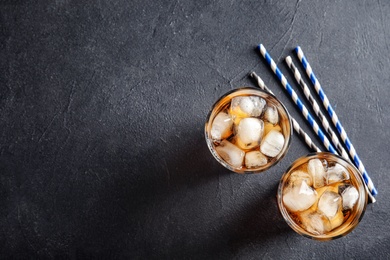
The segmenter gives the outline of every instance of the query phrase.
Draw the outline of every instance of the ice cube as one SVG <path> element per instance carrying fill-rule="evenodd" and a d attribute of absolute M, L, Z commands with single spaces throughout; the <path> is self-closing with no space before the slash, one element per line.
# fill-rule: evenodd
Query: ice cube
<path fill-rule="evenodd" d="M 341 208 L 341 197 L 339 194 L 332 191 L 325 191 L 321 196 L 319 199 L 318 204 L 318 210 L 324 214 L 324 215 L 330 219 L 332 219 Z"/>
<path fill-rule="evenodd" d="M 345 189 L 349 187 L 350 185 L 349 184 L 345 184 L 345 185 L 341 183 L 338 187 L 338 193 L 341 195 Z"/>
<path fill-rule="evenodd" d="M 331 229 L 333 229 L 339 226 L 343 223 L 344 219 L 344 216 L 341 205 L 341 201 L 335 216 L 329 219 Z M 336 186 L 332 185 L 330 186 L 326 186 L 316 189 L 318 195 L 316 195 L 320 198 L 326 192 L 331 192 L 339 194 L 340 186 Z M 321 212 L 320 210 L 317 211 Z"/>
<path fill-rule="evenodd" d="M 233 144 L 226 140 L 223 140 L 215 149 L 222 159 L 235 168 L 238 168 L 242 166 L 243 161 L 245 154 L 246 153 Z"/>
<path fill-rule="evenodd" d="M 280 132 L 282 132 L 282 130 L 279 124 L 273 125 L 273 124 L 268 122 L 264 122 L 264 135 L 268 134 L 270 132 L 268 131 L 274 130 Z"/>
<path fill-rule="evenodd" d="M 312 176 L 314 189 L 315 188 L 319 188 L 325 186 L 326 182 L 326 176 L 325 169 L 320 159 L 312 159 L 310 160 L 309 160 L 307 168 L 308 169 L 308 173 Z"/>
<path fill-rule="evenodd" d="M 265 100 L 260 97 L 256 96 L 241 96 L 237 97 L 234 97 L 231 102 L 230 111 L 229 110 L 230 113 L 233 117 L 233 119 L 237 117 L 239 118 L 252 117 L 258 117 L 262 114 L 264 107 L 266 103 Z"/>
<path fill-rule="evenodd" d="M 329 185 L 331 186 L 324 186 L 320 188 L 318 188 L 316 189 L 318 196 L 319 199 L 325 191 L 330 191 L 340 194 L 339 191 L 339 186 L 333 185 Z"/>
<path fill-rule="evenodd" d="M 305 181 L 303 181 L 300 186 L 288 187 L 283 191 L 283 202 L 286 207 L 287 208 L 291 211 L 295 212 L 297 211 L 301 211 L 305 210 L 309 208 L 316 202 L 317 198 L 317 194 L 315 190 L 313 188 L 309 187 Z"/>
<path fill-rule="evenodd" d="M 221 141 L 221 140 L 229 137 L 232 133 L 233 120 L 232 119 L 226 112 L 220 112 L 214 119 L 212 124 L 211 131 L 211 138 L 215 141 Z"/>
<path fill-rule="evenodd" d="M 265 119 L 269 122 L 273 124 L 277 124 L 279 120 L 279 118 L 278 111 L 276 107 L 272 105 L 268 106 L 267 107 L 264 114 Z"/>
<path fill-rule="evenodd" d="M 252 152 L 247 152 L 245 156 L 245 166 L 248 168 L 254 168 L 262 166 L 266 164 L 267 164 L 267 157 L 260 152 L 258 151 L 250 151 Z"/>
<path fill-rule="evenodd" d="M 335 216 L 331 219 L 330 218 L 330 222 L 331 228 L 332 230 L 340 226 L 344 221 L 344 215 L 342 211 L 341 207 L 340 207 Z"/>
<path fill-rule="evenodd" d="M 300 214 L 300 220 L 302 225 L 304 229 L 311 233 L 315 235 L 321 235 L 331 230 L 331 224 L 330 222 L 325 216 L 318 212 L 313 211 L 315 212 L 309 210 L 309 211 Z"/>
<path fill-rule="evenodd" d="M 348 170 L 340 164 L 337 163 L 333 166 L 328 168 L 327 173 L 327 183 L 330 184 L 338 182 L 341 182 L 350 178 L 349 175 Z"/>
<path fill-rule="evenodd" d="M 312 185 L 312 180 L 311 176 L 307 173 L 303 171 L 299 170 L 297 170 L 290 174 L 289 178 L 288 179 L 289 186 L 293 187 L 299 185 L 301 185 L 301 181 L 305 181 L 309 187 L 310 186 Z"/>
<path fill-rule="evenodd" d="M 282 149 L 284 145 L 285 140 L 283 134 L 277 131 L 273 130 L 272 130 L 262 139 L 260 147 L 260 151 L 264 154 L 270 157 L 274 157 L 278 155 Z"/>
<path fill-rule="evenodd" d="M 263 135 L 264 125 L 263 121 L 259 119 L 255 118 L 243 118 L 239 123 L 236 129 L 236 143 L 240 148 L 245 149 L 250 149 L 255 147 L 259 145 L 262 135 Z"/>
<path fill-rule="evenodd" d="M 328 168 L 329 168 L 329 164 L 328 164 L 327 160 L 324 159 L 320 161 L 322 162 L 325 172 L 327 172 Z"/>
<path fill-rule="evenodd" d="M 350 185 L 352 186 L 347 187 L 341 194 L 342 198 L 343 209 L 352 209 L 359 197 L 359 194 L 357 190 L 354 186 Z"/>

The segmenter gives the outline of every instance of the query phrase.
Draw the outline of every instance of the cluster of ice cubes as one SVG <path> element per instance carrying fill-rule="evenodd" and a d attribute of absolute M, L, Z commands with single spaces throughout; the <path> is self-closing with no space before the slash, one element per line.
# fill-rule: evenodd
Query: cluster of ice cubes
<path fill-rule="evenodd" d="M 329 163 L 325 160 L 316 159 L 312 159 L 307 162 L 307 167 L 303 167 L 291 173 L 284 188 L 282 198 L 283 203 L 295 220 L 299 218 L 299 224 L 306 230 L 315 235 L 319 235 L 324 234 L 338 227 L 344 222 L 344 218 L 351 212 L 359 197 L 359 193 L 350 181 L 349 171 L 339 163 Z"/>
<path fill-rule="evenodd" d="M 233 167 L 237 169 L 244 167 L 251 169 L 260 167 L 266 165 L 270 159 L 277 156 L 281 151 L 284 146 L 285 140 L 279 121 L 279 114 L 277 108 L 272 104 L 266 102 L 266 100 L 258 96 L 239 96 L 233 98 L 227 108 L 217 114 L 212 123 L 210 134 L 215 145 L 215 149 L 222 159 Z"/>

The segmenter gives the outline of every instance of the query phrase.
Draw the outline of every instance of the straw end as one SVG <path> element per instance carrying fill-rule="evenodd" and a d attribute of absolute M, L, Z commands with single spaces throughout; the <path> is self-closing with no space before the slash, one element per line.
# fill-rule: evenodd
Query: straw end
<path fill-rule="evenodd" d="M 299 45 L 294 49 L 297 54 L 301 48 Z"/>
<path fill-rule="evenodd" d="M 374 187 L 372 188 L 372 192 L 371 192 L 373 196 L 376 196 L 378 193 L 377 189 Z"/>
<path fill-rule="evenodd" d="M 369 203 L 373 203 L 372 204 L 376 202 L 376 200 L 372 192 L 371 193 L 368 191 L 367 190 L 368 194 Z"/>
<path fill-rule="evenodd" d="M 290 56 L 287 56 L 285 59 L 286 62 L 289 66 L 292 62 L 292 60 Z"/>

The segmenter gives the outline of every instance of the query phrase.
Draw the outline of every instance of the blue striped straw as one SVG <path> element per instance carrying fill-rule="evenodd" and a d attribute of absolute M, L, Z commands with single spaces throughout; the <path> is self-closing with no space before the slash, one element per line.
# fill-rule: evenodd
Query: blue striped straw
<path fill-rule="evenodd" d="M 293 127 L 295 132 L 299 134 L 304 140 L 307 146 L 311 149 L 316 152 L 321 152 L 321 151 L 315 144 L 306 132 L 302 129 L 297 121 L 291 116 L 290 115 L 291 118 Z M 256 79 L 258 85 L 261 89 L 270 93 L 273 95 L 274 95 L 272 91 L 266 86 L 264 82 L 255 72 L 251 72 L 250 75 L 252 77 L 255 79 Z"/>
<path fill-rule="evenodd" d="M 370 192 L 373 196 L 377 195 L 377 191 L 374 185 L 365 169 L 365 168 L 358 155 L 354 147 L 350 141 L 343 127 L 324 92 L 311 67 L 304 55 L 299 45 L 295 50 L 299 59 L 311 80 L 317 93 L 322 101 L 324 106 L 332 120 L 332 121 L 340 135 L 340 136 L 344 143 L 348 151 L 356 166 L 362 174 L 362 176 Z M 375 202 L 375 198 L 374 200 L 371 202 Z"/>
<path fill-rule="evenodd" d="M 283 86 L 286 90 L 305 118 L 311 126 L 316 134 L 320 139 L 328 151 L 334 154 L 337 154 L 337 152 L 319 126 L 313 118 L 307 109 L 291 86 L 287 81 L 285 77 L 281 72 L 272 58 L 268 53 L 265 48 L 261 43 L 259 49 L 262 55 L 270 66 L 272 70 L 278 78 Z"/>
<path fill-rule="evenodd" d="M 294 65 L 290 56 L 286 57 L 286 61 L 290 69 L 293 71 L 295 78 L 304 91 L 305 96 L 309 101 L 312 105 L 314 111 L 322 123 L 323 126 L 326 131 L 332 138 L 331 140 L 336 147 L 341 156 L 348 161 L 350 161 L 350 160 L 347 153 L 343 147 L 341 145 L 339 140 L 333 131 L 330 127 L 329 123 L 325 116 L 322 113 L 319 108 L 318 104 L 315 100 L 311 94 L 309 89 L 305 82 L 303 80 L 298 70 L 295 65 Z M 374 203 L 376 201 L 372 194 L 369 191 L 367 185 L 365 185 L 365 187 L 369 196 L 370 200 Z"/>
<path fill-rule="evenodd" d="M 288 66 L 292 71 L 297 82 L 302 89 L 305 96 L 312 106 L 314 112 L 322 124 L 324 130 L 331 138 L 332 143 L 336 148 L 338 152 L 342 157 L 348 161 L 350 161 L 349 155 L 345 150 L 341 144 L 337 136 L 332 129 L 327 119 L 321 111 L 317 102 L 313 97 L 310 90 L 304 81 L 300 73 L 295 65 L 292 60 L 290 56 L 287 56 L 285 60 Z"/>

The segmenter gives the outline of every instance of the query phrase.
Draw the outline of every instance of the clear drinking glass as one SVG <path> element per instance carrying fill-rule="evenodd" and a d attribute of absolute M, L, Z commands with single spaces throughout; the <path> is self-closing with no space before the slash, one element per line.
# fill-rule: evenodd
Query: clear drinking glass
<path fill-rule="evenodd" d="M 237 173 L 259 173 L 271 167 L 284 157 L 289 147 L 291 141 L 292 131 L 291 119 L 287 110 L 281 102 L 273 95 L 256 88 L 244 87 L 230 91 L 217 100 L 209 112 L 205 126 L 205 138 L 210 151 L 218 162 L 228 169 Z"/>
<path fill-rule="evenodd" d="M 279 209 L 283 217 L 290 227 L 299 234 L 312 239 L 324 241 L 338 238 L 347 234 L 355 228 L 363 217 L 367 205 L 368 195 L 362 177 L 356 167 L 339 156 L 325 152 L 320 153 L 314 153 L 298 159 L 289 167 L 282 177 L 278 188 L 277 199 Z M 324 167 L 322 172 L 321 165 Z"/>

